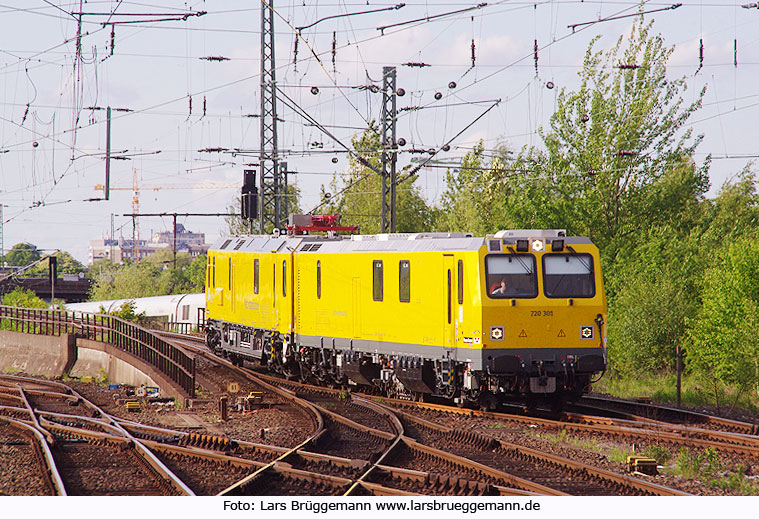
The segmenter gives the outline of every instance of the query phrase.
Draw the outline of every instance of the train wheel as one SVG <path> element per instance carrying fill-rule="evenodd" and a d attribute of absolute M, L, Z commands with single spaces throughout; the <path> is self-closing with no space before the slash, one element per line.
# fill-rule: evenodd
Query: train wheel
<path fill-rule="evenodd" d="M 482 391 L 479 398 L 479 406 L 480 410 L 485 411 L 492 411 L 496 409 L 498 403 L 497 399 L 493 393 L 489 391 Z"/>
<path fill-rule="evenodd" d="M 551 410 L 555 413 L 559 413 L 563 412 L 565 407 L 567 403 L 567 399 L 563 396 L 557 395 L 551 401 Z"/>

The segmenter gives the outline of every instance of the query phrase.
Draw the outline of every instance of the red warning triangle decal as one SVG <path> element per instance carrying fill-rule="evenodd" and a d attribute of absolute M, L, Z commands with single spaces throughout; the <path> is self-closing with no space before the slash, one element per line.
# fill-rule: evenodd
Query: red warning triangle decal
<path fill-rule="evenodd" d="M 565 333 L 562 328 L 558 333 L 557 337 L 566 337 Z"/>
<path fill-rule="evenodd" d="M 519 335 L 519 337 L 527 337 L 527 334 L 525 330 L 523 329 Z"/>

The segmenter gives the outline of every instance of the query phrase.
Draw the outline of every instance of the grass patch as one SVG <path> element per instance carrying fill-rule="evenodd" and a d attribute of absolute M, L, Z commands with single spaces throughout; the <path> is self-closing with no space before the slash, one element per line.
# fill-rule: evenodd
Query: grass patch
<path fill-rule="evenodd" d="M 563 429 L 557 433 L 540 432 L 533 429 L 527 429 L 525 434 L 534 438 L 545 440 L 551 442 L 555 448 L 558 444 L 563 444 L 593 451 L 600 452 L 601 448 L 598 444 L 596 438 L 586 439 L 569 435 L 565 429 Z"/>
<path fill-rule="evenodd" d="M 647 448 L 643 452 L 644 455 L 657 461 L 658 465 L 667 465 L 671 458 L 672 454 L 669 449 L 662 445 L 658 444 L 649 444 Z"/>
<path fill-rule="evenodd" d="M 759 483 L 746 476 L 746 468 L 740 464 L 737 468 L 726 468 L 720 460 L 717 451 L 710 449 L 706 449 L 702 452 L 694 451 L 686 447 L 681 447 L 671 465 L 665 467 L 664 472 L 685 478 L 699 481 L 712 487 L 722 489 L 736 495 L 759 495 Z"/>
<path fill-rule="evenodd" d="M 676 375 L 669 373 L 658 374 L 644 373 L 636 373 L 634 377 L 617 374 L 607 376 L 594 385 L 594 390 L 605 393 L 621 398 L 642 398 L 649 399 L 657 403 L 675 405 L 677 401 L 676 388 Z M 735 387 L 707 385 L 693 376 L 683 376 L 682 380 L 681 399 L 682 404 L 686 406 L 699 407 L 709 406 L 721 409 L 738 408 L 755 414 L 759 408 L 759 396 L 753 393 L 740 392 Z"/>
<path fill-rule="evenodd" d="M 613 447 L 607 455 L 607 459 L 613 462 L 625 464 L 627 461 L 628 456 L 634 455 L 634 451 L 630 448 L 620 447 Z"/>

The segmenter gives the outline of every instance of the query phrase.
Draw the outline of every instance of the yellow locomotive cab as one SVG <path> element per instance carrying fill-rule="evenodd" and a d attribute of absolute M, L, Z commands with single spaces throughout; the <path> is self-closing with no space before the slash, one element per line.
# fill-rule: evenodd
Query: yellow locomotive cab
<path fill-rule="evenodd" d="M 606 369 L 605 333 L 606 307 L 598 250 L 586 237 L 567 237 L 561 230 L 503 231 L 484 238 L 462 233 L 430 233 L 362 236 L 251 236 L 220 240 L 209 252 L 206 293 L 208 314 L 207 342 L 216 352 L 239 362 L 246 360 L 261 363 L 288 376 L 323 382 L 375 386 L 390 395 L 412 398 L 426 394 L 489 407 L 509 398 L 574 398 L 588 390 L 592 377 Z"/>

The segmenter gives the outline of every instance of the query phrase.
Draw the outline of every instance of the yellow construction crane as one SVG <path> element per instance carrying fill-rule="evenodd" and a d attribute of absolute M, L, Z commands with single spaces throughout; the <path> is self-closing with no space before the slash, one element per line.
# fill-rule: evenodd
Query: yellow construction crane
<path fill-rule="evenodd" d="M 132 203 L 133 239 L 132 258 L 139 261 L 139 233 L 140 195 L 140 188 L 136 167 L 133 171 L 132 182 L 132 187 L 119 187 L 109 186 L 108 190 L 124 190 L 133 192 Z M 147 185 L 143 185 L 141 189 L 147 189 L 156 191 L 170 189 L 227 189 L 239 186 L 235 183 L 205 182 L 204 183 L 186 184 Z M 105 186 L 102 184 L 96 184 L 94 190 L 105 192 Z"/>

